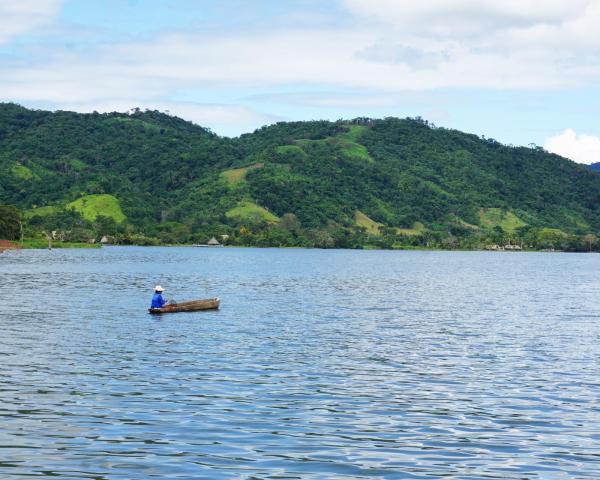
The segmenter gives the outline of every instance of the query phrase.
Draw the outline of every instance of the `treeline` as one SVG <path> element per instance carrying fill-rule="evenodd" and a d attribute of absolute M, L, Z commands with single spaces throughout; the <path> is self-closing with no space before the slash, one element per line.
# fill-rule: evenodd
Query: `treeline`
<path fill-rule="evenodd" d="M 203 244 L 215 236 L 221 244 L 233 246 L 329 248 L 361 249 L 366 248 L 393 249 L 440 249 L 455 250 L 517 248 L 524 250 L 556 250 L 572 252 L 600 251 L 600 239 L 594 234 L 576 235 L 545 227 L 522 226 L 513 232 L 506 232 L 500 227 L 475 232 L 459 228 L 451 231 L 441 225 L 438 230 L 425 230 L 417 234 L 402 234 L 392 228 L 382 228 L 378 234 L 369 233 L 365 228 L 359 227 L 348 228 L 331 221 L 321 228 L 304 228 L 295 214 L 286 214 L 275 224 L 260 222 L 247 222 L 234 226 L 225 224 L 207 225 L 193 231 L 187 225 L 176 222 L 165 222 L 148 231 L 143 232 L 126 223 L 118 224 L 112 218 L 100 216 L 92 223 L 73 210 L 62 210 L 54 214 L 43 217 L 34 217 L 27 222 L 14 207 L 0 205 L 0 239 L 17 240 L 23 235 L 27 238 L 45 238 L 54 231 L 54 239 L 66 242 L 98 243 L 104 236 L 110 244 L 125 245 L 143 245 L 147 246 Z M 59 231 L 53 230 L 57 224 L 62 226 Z"/>

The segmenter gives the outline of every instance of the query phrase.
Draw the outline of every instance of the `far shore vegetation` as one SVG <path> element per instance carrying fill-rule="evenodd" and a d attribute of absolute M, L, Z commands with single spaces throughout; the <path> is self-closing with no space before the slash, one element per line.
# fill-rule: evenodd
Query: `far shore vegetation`
<path fill-rule="evenodd" d="M 116 223 L 111 217 L 97 216 L 93 221 L 87 220 L 76 210 L 58 210 L 52 215 L 60 215 L 61 221 L 55 223 L 71 225 L 65 229 L 52 230 L 28 223 L 28 218 L 13 207 L 0 206 L 0 239 L 0 250 L 10 248 L 38 249 L 55 248 L 97 248 L 103 245 L 170 246 L 206 244 L 212 238 L 225 246 L 379 249 L 442 250 L 465 250 L 566 251 L 577 252 L 600 251 L 600 240 L 595 234 L 575 235 L 550 228 L 532 228 L 525 225 L 519 225 L 509 214 L 508 219 L 516 226 L 507 231 L 495 222 L 487 229 L 481 228 L 467 236 L 455 235 L 445 230 L 434 231 L 418 223 L 411 229 L 390 229 L 376 223 L 360 212 L 356 214 L 357 224 L 353 230 L 341 229 L 332 223 L 322 229 L 306 230 L 301 227 L 294 214 L 286 214 L 275 223 L 270 218 L 236 227 L 207 227 L 204 232 L 192 234 L 182 225 L 173 222 L 161 225 L 156 236 L 150 236 L 137 232 L 129 225 Z M 507 216 L 495 213 L 489 217 L 495 217 L 497 222 L 505 222 Z M 256 212 L 255 208 L 244 205 L 239 209 Z"/>
<path fill-rule="evenodd" d="M 130 113 L 85 114 L 31 110 L 15 104 L 0 104 L 0 206 L 0 239 L 16 241 L 24 248 L 92 247 L 104 244 L 127 245 L 178 245 L 207 244 L 211 239 L 232 246 L 331 248 L 600 251 L 600 174 L 537 147 L 513 147 L 491 139 L 437 127 L 419 118 L 356 119 L 335 121 L 281 122 L 235 138 L 220 137 L 200 126 L 160 112 L 135 109 Z"/>

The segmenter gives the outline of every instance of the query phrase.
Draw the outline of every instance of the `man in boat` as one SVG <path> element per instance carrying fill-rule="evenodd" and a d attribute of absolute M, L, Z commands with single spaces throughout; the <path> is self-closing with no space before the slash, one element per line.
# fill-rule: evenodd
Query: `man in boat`
<path fill-rule="evenodd" d="M 152 298 L 151 304 L 151 308 L 161 308 L 165 306 L 166 302 L 161 293 L 165 290 L 159 285 L 158 284 L 155 288 L 155 292 Z"/>

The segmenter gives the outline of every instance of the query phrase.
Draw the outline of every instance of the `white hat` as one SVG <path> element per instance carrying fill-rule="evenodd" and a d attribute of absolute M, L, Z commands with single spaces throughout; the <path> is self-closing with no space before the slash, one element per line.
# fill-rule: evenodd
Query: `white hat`
<path fill-rule="evenodd" d="M 165 290 L 159 285 L 158 284 L 155 288 L 155 291 L 162 292 Z"/>

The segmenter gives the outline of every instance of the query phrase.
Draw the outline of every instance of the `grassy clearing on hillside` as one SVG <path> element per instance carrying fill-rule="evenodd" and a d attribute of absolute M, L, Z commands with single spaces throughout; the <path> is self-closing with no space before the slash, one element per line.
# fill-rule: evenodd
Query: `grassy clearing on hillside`
<path fill-rule="evenodd" d="M 350 160 L 366 161 L 370 163 L 374 162 L 366 147 L 360 144 L 355 141 L 362 133 L 365 127 L 353 126 L 354 128 L 350 132 L 333 137 L 329 137 L 317 140 L 307 139 L 299 139 L 295 141 L 295 145 L 288 145 L 276 148 L 277 153 L 283 154 L 300 153 L 305 156 L 307 155 L 301 147 L 310 147 L 311 145 L 327 143 L 337 148 L 342 156 Z"/>
<path fill-rule="evenodd" d="M 414 236 L 423 234 L 426 230 L 426 229 L 425 225 L 420 222 L 414 222 L 413 227 L 409 229 L 405 228 L 397 228 L 396 231 L 399 234 L 403 235 Z"/>
<path fill-rule="evenodd" d="M 306 153 L 303 149 L 296 145 L 284 145 L 276 148 L 275 150 L 277 154 L 286 156 L 293 155 L 306 156 L 307 154 Z"/>
<path fill-rule="evenodd" d="M 27 167 L 20 164 L 16 164 L 11 168 L 11 173 L 16 177 L 22 180 L 36 180 L 40 178 L 35 174 Z"/>
<path fill-rule="evenodd" d="M 373 235 L 380 235 L 380 227 L 383 225 L 373 220 L 366 215 L 362 212 L 357 210 L 355 213 L 355 223 L 357 226 L 365 228 L 367 232 Z"/>
<path fill-rule="evenodd" d="M 99 195 L 87 195 L 67 204 L 67 208 L 73 209 L 78 212 L 87 220 L 94 222 L 99 215 L 114 219 L 118 223 L 123 222 L 126 218 L 121 209 L 118 199 L 112 195 L 104 194 Z"/>
<path fill-rule="evenodd" d="M 374 159 L 370 155 L 367 149 L 363 145 L 350 141 L 336 138 L 332 138 L 329 142 L 335 145 L 339 148 L 342 155 L 343 156 L 348 159 L 353 160 L 365 161 L 370 163 L 374 163 Z"/>
<path fill-rule="evenodd" d="M 504 210 L 499 208 L 484 208 L 479 211 L 480 225 L 486 228 L 492 229 L 498 226 L 502 228 L 506 232 L 512 233 L 519 228 L 527 224 L 513 213 L 514 212 Z"/>
<path fill-rule="evenodd" d="M 221 175 L 225 178 L 229 185 L 235 185 L 244 181 L 248 171 L 264 167 L 264 163 L 255 163 L 255 164 L 245 167 L 223 171 Z"/>
<path fill-rule="evenodd" d="M 279 218 L 264 208 L 250 201 L 242 201 L 235 207 L 224 214 L 228 218 L 236 218 L 243 221 L 249 221 L 256 222 L 265 221 L 269 223 L 275 223 L 279 221 Z"/>
<path fill-rule="evenodd" d="M 44 206 L 36 208 L 28 210 L 24 214 L 25 218 L 28 219 L 33 217 L 38 216 L 42 217 L 51 215 L 57 213 L 59 209 L 55 206 Z"/>
<path fill-rule="evenodd" d="M 455 223 L 471 230 L 476 231 L 480 230 L 480 227 L 467 222 L 459 217 L 455 216 L 456 215 L 451 215 L 449 218 Z"/>
<path fill-rule="evenodd" d="M 347 125 L 348 131 L 344 133 L 339 135 L 339 136 L 347 139 L 353 142 L 357 142 L 359 139 L 367 129 L 367 126 L 355 125 Z"/>

